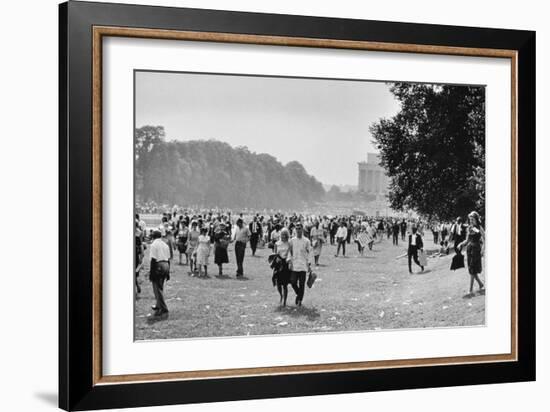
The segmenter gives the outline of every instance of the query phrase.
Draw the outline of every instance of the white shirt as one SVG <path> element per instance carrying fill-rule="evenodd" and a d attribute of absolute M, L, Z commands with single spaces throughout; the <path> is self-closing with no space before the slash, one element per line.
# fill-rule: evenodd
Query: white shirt
<path fill-rule="evenodd" d="M 283 258 L 283 259 L 287 259 L 289 254 L 290 248 L 290 243 L 279 240 L 279 241 L 276 242 L 277 254 Z"/>
<path fill-rule="evenodd" d="M 151 245 L 150 252 L 150 258 L 154 258 L 157 262 L 160 261 L 169 261 L 170 257 L 170 248 L 162 239 L 158 238 L 153 241 Z"/>
<path fill-rule="evenodd" d="M 271 233 L 270 238 L 273 241 L 278 241 L 280 238 L 280 231 L 273 230 Z"/>
<path fill-rule="evenodd" d="M 417 235 L 415 234 L 411 234 L 411 245 L 416 245 L 416 241 Z"/>
<path fill-rule="evenodd" d="M 292 263 L 292 270 L 297 272 L 302 271 L 307 271 L 310 258 L 311 244 L 309 239 L 303 236 L 301 238 L 293 237 L 290 241 L 291 248 L 292 254 L 290 259 Z"/>
<path fill-rule="evenodd" d="M 340 226 L 337 231 L 336 236 L 338 238 L 347 238 L 347 228 L 344 226 Z"/>
<path fill-rule="evenodd" d="M 235 230 L 234 236 L 234 240 L 244 243 L 246 243 L 248 240 L 250 236 L 250 231 L 247 226 L 242 226 L 244 227 L 240 228 L 237 226 Z"/>

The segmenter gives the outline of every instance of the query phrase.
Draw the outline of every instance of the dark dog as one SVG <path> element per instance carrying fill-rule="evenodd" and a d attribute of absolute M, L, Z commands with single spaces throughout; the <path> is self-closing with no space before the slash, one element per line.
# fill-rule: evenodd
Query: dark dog
<path fill-rule="evenodd" d="M 290 281 L 290 272 L 287 261 L 277 254 L 273 254 L 268 257 L 268 262 L 273 270 L 273 274 L 272 279 L 273 286 L 276 286 L 280 296 L 280 303 L 282 306 L 286 306 L 286 304 L 288 293 L 288 286 L 291 282 Z"/>

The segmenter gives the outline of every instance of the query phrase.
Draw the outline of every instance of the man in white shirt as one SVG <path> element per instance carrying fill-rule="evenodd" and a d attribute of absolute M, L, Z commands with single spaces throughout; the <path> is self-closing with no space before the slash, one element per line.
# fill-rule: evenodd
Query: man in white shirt
<path fill-rule="evenodd" d="M 301 223 L 297 223 L 295 227 L 296 233 L 296 237 L 293 237 L 290 241 L 290 247 L 288 259 L 291 269 L 291 283 L 293 288 L 296 293 L 296 299 L 295 303 L 299 306 L 301 306 L 305 292 L 306 272 L 311 272 L 311 261 L 310 263 L 311 245 L 310 240 L 303 236 L 303 227 Z"/>
<path fill-rule="evenodd" d="M 344 221 L 342 221 L 336 233 L 337 249 L 337 251 L 335 257 L 338 257 L 340 249 L 341 247 L 343 252 L 343 256 L 345 257 L 345 245 L 348 233 L 348 231 L 346 225 Z"/>
<path fill-rule="evenodd" d="M 243 263 L 245 255 L 246 245 L 250 237 L 250 231 L 248 227 L 244 226 L 243 221 L 240 217 L 237 221 L 237 227 L 234 234 L 235 246 L 235 252 L 237 267 L 236 277 L 240 279 L 244 277 Z"/>
<path fill-rule="evenodd" d="M 161 231 L 155 230 L 152 236 L 154 240 L 153 241 L 150 248 L 150 256 L 151 260 L 150 265 L 150 280 L 152 283 L 153 290 L 156 301 L 155 310 L 155 316 L 161 316 L 163 317 L 168 315 L 168 309 L 164 297 L 163 287 L 165 280 L 169 279 L 170 266 L 169 261 L 171 257 L 170 253 L 170 249 L 166 242 L 161 237 Z"/>

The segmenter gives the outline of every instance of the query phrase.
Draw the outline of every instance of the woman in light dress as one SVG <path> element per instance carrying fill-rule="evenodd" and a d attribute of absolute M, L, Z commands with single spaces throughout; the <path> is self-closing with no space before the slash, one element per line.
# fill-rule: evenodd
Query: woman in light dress
<path fill-rule="evenodd" d="M 196 251 L 196 265 L 198 268 L 198 276 L 201 277 L 203 276 L 202 269 L 204 269 L 204 276 L 208 277 L 207 269 L 211 246 L 210 237 L 208 234 L 208 228 L 203 227 L 198 238 L 198 245 Z"/>
<path fill-rule="evenodd" d="M 196 262 L 196 251 L 198 244 L 200 233 L 197 229 L 197 222 L 193 221 L 191 224 L 191 230 L 189 230 L 188 237 L 187 248 L 186 252 L 188 257 L 188 261 L 190 266 L 190 270 L 189 275 L 193 275 L 197 269 Z"/>
<path fill-rule="evenodd" d="M 187 249 L 188 235 L 189 231 L 186 225 L 182 223 L 178 232 L 177 241 L 177 247 L 179 254 L 179 265 L 183 265 L 182 258 L 185 254 L 186 260 L 186 266 L 189 262 L 187 253 Z"/>

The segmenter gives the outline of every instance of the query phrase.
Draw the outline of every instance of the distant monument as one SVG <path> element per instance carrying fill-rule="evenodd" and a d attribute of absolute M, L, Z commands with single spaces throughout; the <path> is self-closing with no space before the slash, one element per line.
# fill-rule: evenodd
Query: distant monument
<path fill-rule="evenodd" d="M 382 200 L 388 192 L 389 181 L 387 176 L 383 167 L 380 166 L 380 162 L 378 154 L 374 153 L 367 153 L 367 162 L 358 162 L 358 169 L 359 173 L 358 178 L 358 191 L 361 193 L 376 195 L 377 199 Z"/>

